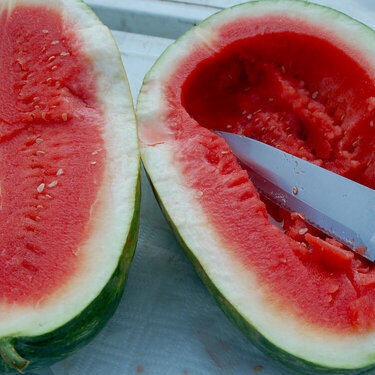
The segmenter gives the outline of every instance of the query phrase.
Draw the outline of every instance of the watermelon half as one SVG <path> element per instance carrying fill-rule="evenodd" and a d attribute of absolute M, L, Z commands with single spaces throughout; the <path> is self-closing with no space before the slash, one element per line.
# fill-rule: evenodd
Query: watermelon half
<path fill-rule="evenodd" d="M 63 358 L 90 340 L 103 326 L 115 310 L 121 296 L 128 268 L 133 257 L 137 235 L 140 192 L 138 143 L 131 95 L 119 52 L 109 31 L 83 2 L 74 0 L 0 0 L 0 269 L 0 373 L 42 367 Z"/>
<path fill-rule="evenodd" d="M 211 130 L 225 130 L 255 138 L 357 181 L 371 188 L 375 188 L 375 34 L 373 30 L 343 14 L 328 8 L 300 1 L 272 1 L 266 0 L 243 4 L 220 12 L 194 27 L 167 49 L 146 76 L 137 104 L 141 156 L 162 207 L 189 258 L 210 291 L 229 318 L 246 333 L 257 346 L 292 369 L 304 373 L 365 373 L 373 368 L 375 361 L 375 265 L 355 255 L 341 244 L 306 224 L 302 214 L 285 212 L 259 196 L 245 171 L 241 169 L 226 142 Z"/>

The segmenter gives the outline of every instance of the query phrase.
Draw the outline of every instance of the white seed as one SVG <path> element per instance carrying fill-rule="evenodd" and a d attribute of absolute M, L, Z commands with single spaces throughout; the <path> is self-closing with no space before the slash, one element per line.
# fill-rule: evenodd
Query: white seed
<path fill-rule="evenodd" d="M 317 97 L 319 92 L 317 91 L 316 91 L 312 94 L 312 98 L 315 99 L 317 98 L 315 97 Z"/>
<path fill-rule="evenodd" d="M 42 143 L 44 140 L 41 138 L 37 138 L 35 142 L 38 144 Z"/>
<path fill-rule="evenodd" d="M 93 153 L 92 151 L 92 155 L 94 155 L 98 154 L 98 151 L 94 151 Z"/>
<path fill-rule="evenodd" d="M 58 44 L 60 42 L 57 40 L 53 41 L 52 40 L 51 44 L 54 45 Z"/>
<path fill-rule="evenodd" d="M 51 78 L 49 78 L 45 81 L 48 82 L 49 82 L 53 79 Z"/>
<path fill-rule="evenodd" d="M 232 126 L 233 125 L 228 125 L 230 124 L 226 125 L 227 128 L 231 128 Z"/>
<path fill-rule="evenodd" d="M 301 235 L 305 235 L 303 234 L 307 233 L 308 229 L 307 228 L 303 228 L 299 230 L 299 234 Z"/>
<path fill-rule="evenodd" d="M 246 114 L 247 112 L 245 109 L 242 113 L 242 114 Z"/>
<path fill-rule="evenodd" d="M 48 194 L 46 194 L 45 197 L 51 199 L 53 197 Z"/>
<path fill-rule="evenodd" d="M 51 188 L 56 186 L 58 183 L 58 181 L 56 180 L 52 182 L 47 186 Z"/>
<path fill-rule="evenodd" d="M 221 151 L 221 154 L 228 154 L 230 152 L 228 151 Z"/>
<path fill-rule="evenodd" d="M 46 113 L 44 112 L 42 112 L 42 116 L 41 114 L 43 120 L 46 120 Z"/>
<path fill-rule="evenodd" d="M 38 155 L 43 155 L 47 152 L 40 150 L 39 150 L 35 153 Z"/>
<path fill-rule="evenodd" d="M 91 161 L 90 164 L 92 165 L 94 165 L 98 162 L 94 161 Z"/>
<path fill-rule="evenodd" d="M 39 110 L 40 108 L 40 106 L 38 105 L 36 105 L 34 106 L 35 110 Z"/>
<path fill-rule="evenodd" d="M 374 125 L 374 121 L 372 119 L 370 122 L 370 126 L 373 127 Z"/>
<path fill-rule="evenodd" d="M 62 116 L 63 121 L 67 121 L 68 117 L 67 113 L 63 113 Z"/>
<path fill-rule="evenodd" d="M 282 71 L 285 75 L 286 70 L 284 65 L 282 65 L 281 68 Z"/>
<path fill-rule="evenodd" d="M 41 205 L 37 205 L 37 208 L 42 209 L 45 207 Z"/>
<path fill-rule="evenodd" d="M 250 119 L 252 118 L 253 114 L 249 114 L 247 117 L 247 119 L 251 120 Z"/>
<path fill-rule="evenodd" d="M 57 68 L 57 66 L 55 65 L 53 66 L 52 66 L 51 70 L 56 70 Z"/>
<path fill-rule="evenodd" d="M 48 62 L 54 61 L 53 60 L 57 57 L 53 55 L 49 57 Z"/>
<path fill-rule="evenodd" d="M 68 52 L 61 52 L 60 55 L 63 56 L 68 56 L 71 54 Z"/>
<path fill-rule="evenodd" d="M 48 30 L 42 30 L 42 34 L 43 33 L 47 34 L 48 32 Z"/>
<path fill-rule="evenodd" d="M 40 193 L 42 193 L 45 187 L 45 185 L 46 184 L 42 183 L 37 187 L 37 191 Z"/>
<path fill-rule="evenodd" d="M 269 100 L 269 102 L 273 102 L 274 99 L 271 97 L 267 100 Z"/>
<path fill-rule="evenodd" d="M 56 175 L 59 176 L 63 174 L 63 169 L 60 168 L 57 172 Z"/>

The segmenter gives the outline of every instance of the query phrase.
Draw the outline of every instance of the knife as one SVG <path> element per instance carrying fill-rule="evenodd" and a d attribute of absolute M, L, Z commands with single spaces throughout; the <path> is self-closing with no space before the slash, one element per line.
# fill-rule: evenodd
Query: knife
<path fill-rule="evenodd" d="M 250 138 L 231 133 L 217 131 L 216 133 L 225 139 L 240 162 L 248 171 L 251 180 L 260 193 L 281 207 L 291 212 L 303 213 L 308 223 L 330 236 L 338 240 L 371 261 L 375 261 L 375 190 L 371 189 L 323 168 L 268 145 Z"/>

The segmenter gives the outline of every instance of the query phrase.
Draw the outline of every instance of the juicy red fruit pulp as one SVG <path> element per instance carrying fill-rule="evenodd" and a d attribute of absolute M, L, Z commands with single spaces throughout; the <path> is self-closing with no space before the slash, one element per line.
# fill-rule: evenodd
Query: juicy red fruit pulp
<path fill-rule="evenodd" d="M 0 13 L 0 241 L 0 301 L 10 303 L 41 303 L 76 272 L 79 266 L 80 248 L 86 236 L 85 231 L 90 215 L 90 209 L 95 201 L 102 175 L 104 159 L 102 133 L 103 117 L 95 95 L 95 82 L 92 65 L 81 53 L 79 39 L 63 20 L 58 12 L 47 7 L 20 5 Z"/>
<path fill-rule="evenodd" d="M 180 85 L 181 97 L 172 100 L 181 101 L 180 118 L 184 119 L 184 127 L 178 126 L 176 110 L 172 110 L 168 117 L 176 135 L 178 160 L 182 163 L 188 183 L 202 195 L 201 204 L 217 228 L 245 265 L 253 270 L 268 291 L 273 304 L 278 300 L 280 309 L 292 309 L 306 321 L 328 328 L 364 330 L 373 328 L 375 315 L 375 266 L 365 261 L 305 223 L 302 215 L 287 213 L 269 203 L 263 204 L 247 176 L 230 153 L 225 142 L 205 129 L 227 131 L 245 135 L 267 143 L 373 188 L 375 187 L 374 161 L 375 84 L 363 67 L 335 44 L 320 37 L 317 29 L 289 19 L 277 17 L 273 19 L 245 20 L 225 26 L 220 30 L 218 39 L 223 47 L 220 51 L 208 57 L 198 51 L 191 59 L 197 59 L 196 67 L 183 82 L 178 82 L 182 74 L 176 74 L 167 87 L 169 96 Z M 284 226 L 282 232 L 269 222 L 268 213 Z M 270 29 L 265 34 L 253 31 L 265 25 Z M 305 27 L 314 31 L 314 36 L 303 33 Z M 294 31 L 284 31 L 286 24 Z"/>

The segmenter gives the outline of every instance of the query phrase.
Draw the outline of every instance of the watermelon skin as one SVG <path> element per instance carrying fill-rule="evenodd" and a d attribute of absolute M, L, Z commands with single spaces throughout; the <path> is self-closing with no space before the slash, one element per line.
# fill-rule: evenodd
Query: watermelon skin
<path fill-rule="evenodd" d="M 57 329 L 37 337 L 7 337 L 6 339 L 15 349 L 20 356 L 28 361 L 27 370 L 38 369 L 49 366 L 58 361 L 62 360 L 80 348 L 84 346 L 94 338 L 106 324 L 114 313 L 121 299 L 128 274 L 128 271 L 134 255 L 138 237 L 141 189 L 141 178 L 139 172 L 136 190 L 136 197 L 134 209 L 134 213 L 129 233 L 116 269 L 111 278 L 97 297 L 77 316 Z M 16 373 L 23 369 L 16 369 L 1 359 L 0 362 L 0 373 Z"/>
<path fill-rule="evenodd" d="M 278 361 L 294 372 L 304 374 L 330 373 L 335 374 L 366 374 L 374 371 L 373 342 L 369 342 L 367 358 L 361 363 L 336 363 L 336 365 L 324 365 L 324 361 L 318 358 L 315 363 L 309 360 L 309 350 L 308 337 L 301 345 L 305 348 L 294 355 L 281 348 L 265 336 L 230 300 L 231 295 L 224 295 L 218 287 L 211 275 L 217 276 L 218 272 L 200 262 L 200 256 L 210 244 L 211 238 L 206 238 L 193 227 L 210 220 L 203 216 L 201 221 L 194 218 L 194 210 L 186 210 L 191 201 L 198 201 L 205 198 L 203 194 L 197 196 L 195 192 L 183 178 L 185 166 L 179 165 L 174 154 L 174 126 L 177 134 L 184 121 L 190 121 L 189 117 L 179 114 L 181 118 L 171 116 L 171 125 L 168 124 L 169 109 L 177 104 L 167 96 L 166 92 L 172 91 L 177 98 L 180 94 L 180 87 L 165 86 L 163 80 L 169 83 L 173 80 L 173 72 L 177 72 L 176 81 L 180 83 L 190 75 L 179 69 L 179 62 L 190 73 L 194 71 L 197 62 L 201 62 L 200 57 L 211 58 L 210 54 L 218 51 L 208 43 L 216 38 L 215 29 L 226 24 L 225 13 L 232 22 L 235 17 L 233 13 L 240 14 L 241 6 L 245 15 L 250 16 L 253 8 L 255 13 L 263 6 L 271 12 L 273 6 L 294 9 L 294 5 L 298 9 L 323 10 L 335 21 L 336 17 L 344 23 L 345 19 L 353 21 L 350 17 L 326 7 L 299 1 L 257 1 L 233 7 L 218 13 L 190 30 L 163 53 L 145 78 L 143 87 L 138 98 L 137 109 L 141 147 L 141 156 L 156 198 L 166 219 L 196 271 L 213 297 L 230 320 L 234 324 L 260 349 L 273 359 Z M 357 27 L 368 43 L 368 51 L 370 55 L 370 61 L 374 61 L 374 53 L 370 50 L 374 45 L 374 32 L 368 26 L 355 22 L 353 29 Z M 331 358 L 346 359 L 339 352 L 338 355 L 333 354 Z M 181 195 L 170 198 L 175 191 L 181 191 Z M 220 237 L 220 232 L 213 232 L 213 236 Z M 283 339 L 283 335 L 274 330 L 275 334 Z M 205 48 L 205 39 L 208 39 L 207 45 L 213 49 Z M 187 57 L 193 55 L 190 62 Z M 194 237 L 199 238 L 199 245 Z M 204 211 L 197 210 L 198 215 Z M 288 326 L 287 320 L 284 325 Z"/>
<path fill-rule="evenodd" d="M 375 368 L 375 365 L 356 370 L 350 369 L 338 369 L 321 366 L 315 364 L 294 356 L 278 347 L 268 340 L 248 321 L 240 314 L 214 284 L 200 263 L 184 240 L 164 206 L 160 197 L 148 173 L 147 176 L 160 208 L 167 222 L 180 244 L 187 257 L 192 264 L 196 272 L 213 298 L 231 322 L 259 349 L 266 353 L 270 358 L 281 363 L 289 369 L 298 374 L 314 375 L 323 373 L 340 375 L 341 374 L 356 375 L 372 373 Z"/>

